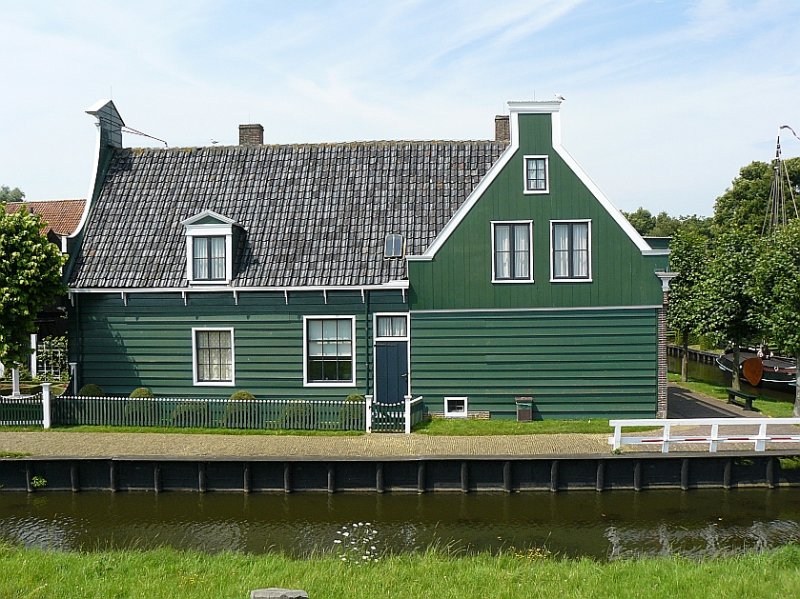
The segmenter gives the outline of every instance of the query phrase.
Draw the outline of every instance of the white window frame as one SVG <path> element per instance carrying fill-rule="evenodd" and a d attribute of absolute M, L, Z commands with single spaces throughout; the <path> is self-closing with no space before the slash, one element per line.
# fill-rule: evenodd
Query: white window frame
<path fill-rule="evenodd" d="M 191 331 L 192 339 L 192 359 L 193 381 L 193 386 L 215 386 L 230 387 L 235 386 L 236 371 L 235 356 L 235 333 L 233 327 L 192 327 Z M 200 381 L 198 377 L 198 362 L 197 332 L 229 332 L 231 341 L 231 373 L 232 377 L 230 381 Z"/>
<path fill-rule="evenodd" d="M 549 187 L 549 176 L 550 172 L 549 165 L 549 156 L 545 155 L 525 155 L 523 158 L 523 193 L 527 195 L 536 195 L 547 194 L 550 192 Z M 528 189 L 528 159 L 543 159 L 545 166 L 545 189 Z"/>
<path fill-rule="evenodd" d="M 592 223 L 591 219 L 560 219 L 550 221 L 549 234 L 550 258 L 549 256 L 550 266 L 550 283 L 592 283 Z M 571 223 L 587 223 L 588 271 L 588 276 L 579 278 L 554 278 L 554 260 L 553 233 L 554 225 L 563 224 L 568 224 Z"/>
<path fill-rule="evenodd" d="M 468 418 L 468 396 L 445 396 L 443 404 L 443 412 L 445 418 L 461 418 L 463 419 Z M 450 401 L 463 401 L 464 407 L 464 411 L 452 411 L 448 409 Z"/>
<path fill-rule="evenodd" d="M 232 279 L 233 261 L 233 220 L 208 210 L 181 222 L 185 229 L 186 243 L 186 277 L 190 285 L 228 285 Z M 221 279 L 194 279 L 194 237 L 225 237 L 225 277 Z M 194 224 L 206 218 L 210 218 L 220 221 L 216 223 Z"/>
<path fill-rule="evenodd" d="M 351 315 L 303 315 L 303 387 L 352 388 L 356 387 L 357 377 L 356 367 L 357 363 L 356 356 L 357 352 L 356 325 L 356 317 Z M 308 320 L 351 320 L 351 363 L 352 381 L 346 382 L 309 382 L 308 377 Z"/>
<path fill-rule="evenodd" d="M 533 243 L 533 220 L 514 220 L 512 221 L 490 221 L 491 231 L 491 246 L 490 250 L 492 270 L 492 283 L 503 284 L 529 284 L 534 283 L 533 256 L 534 252 Z M 527 225 L 529 237 L 529 255 L 528 260 L 529 278 L 523 279 L 498 279 L 496 273 L 495 240 L 495 229 L 497 225 Z"/>

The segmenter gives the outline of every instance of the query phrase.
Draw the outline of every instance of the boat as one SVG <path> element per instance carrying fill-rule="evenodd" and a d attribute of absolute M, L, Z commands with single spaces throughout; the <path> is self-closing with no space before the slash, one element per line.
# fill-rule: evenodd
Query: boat
<path fill-rule="evenodd" d="M 758 386 L 763 383 L 767 383 L 771 386 L 784 390 L 788 387 L 795 384 L 797 368 L 795 360 L 791 358 L 771 355 L 764 358 L 760 357 L 757 348 L 741 348 L 739 354 L 739 374 L 753 386 Z M 733 373 L 734 351 L 730 349 L 716 359 L 716 363 L 721 370 Z"/>

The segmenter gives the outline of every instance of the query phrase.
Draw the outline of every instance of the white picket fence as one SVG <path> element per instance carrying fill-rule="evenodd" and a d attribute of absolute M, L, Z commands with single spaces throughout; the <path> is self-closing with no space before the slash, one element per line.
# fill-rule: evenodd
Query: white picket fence
<path fill-rule="evenodd" d="M 661 445 L 661 453 L 668 453 L 671 445 L 684 443 L 707 444 L 709 452 L 716 452 L 720 443 L 753 443 L 755 451 L 765 451 L 767 442 L 777 443 L 800 442 L 800 429 L 792 432 L 781 431 L 770 433 L 768 429 L 777 426 L 800 425 L 800 418 L 703 418 L 699 419 L 648 419 L 610 420 L 608 425 L 614 428 L 614 434 L 607 439 L 615 451 L 625 445 Z M 661 428 L 661 433 L 643 433 L 642 436 L 630 435 L 622 436 L 622 430 L 627 427 L 646 427 Z M 690 427 L 694 429 L 701 427 L 708 427 L 708 433 L 703 432 L 699 433 L 674 430 L 679 427 Z"/>

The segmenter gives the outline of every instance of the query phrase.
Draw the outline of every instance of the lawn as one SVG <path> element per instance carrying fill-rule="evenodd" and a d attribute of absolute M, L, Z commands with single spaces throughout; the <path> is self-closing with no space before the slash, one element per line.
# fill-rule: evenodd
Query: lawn
<path fill-rule="evenodd" d="M 349 599 L 387 597 L 459 599 L 467 597 L 651 598 L 762 597 L 795 597 L 800 583 L 800 547 L 788 546 L 776 551 L 716 559 L 648 558 L 607 562 L 549 557 L 545 551 L 496 555 L 456 556 L 440 551 L 381 558 L 363 563 L 344 561 L 335 555 L 321 555 L 307 561 L 274 554 L 252 555 L 236 553 L 206 554 L 168 549 L 82 553 L 30 550 L 0 544 L 0 576 L 0 597 L 9 598 L 99 599 L 103 598 L 194 599 L 247 598 L 251 589 L 274 587 L 304 589 L 312 599 Z"/>
<path fill-rule="evenodd" d="M 670 382 L 694 392 L 700 393 L 707 396 L 720 401 L 727 402 L 727 387 L 699 381 L 691 380 L 684 382 L 680 381 L 680 374 L 670 373 L 669 378 Z M 793 405 L 791 402 L 762 397 L 753 402 L 753 407 L 765 416 L 780 418 L 788 418 L 793 416 Z"/>
<path fill-rule="evenodd" d="M 434 419 L 415 428 L 414 432 L 427 435 L 456 436 L 520 435 L 566 433 L 582 433 L 586 434 L 597 433 L 609 434 L 613 432 L 613 428 L 608 426 L 608 419 L 578 420 L 547 420 L 528 422 L 519 422 L 508 419 Z"/>

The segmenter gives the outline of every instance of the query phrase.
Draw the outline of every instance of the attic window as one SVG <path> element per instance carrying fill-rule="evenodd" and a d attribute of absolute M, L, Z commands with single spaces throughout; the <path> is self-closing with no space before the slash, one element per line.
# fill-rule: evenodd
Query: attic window
<path fill-rule="evenodd" d="M 548 156 L 524 156 L 524 193 L 529 194 L 544 194 L 549 193 L 549 173 Z"/>
<path fill-rule="evenodd" d="M 402 258 L 404 254 L 404 247 L 403 236 L 399 234 L 388 234 L 386 237 L 384 258 Z"/>
<path fill-rule="evenodd" d="M 227 284 L 232 280 L 233 264 L 233 237 L 235 224 L 233 220 L 209 210 L 206 210 L 194 216 L 182 221 L 186 243 L 187 279 L 190 284 Z"/>

